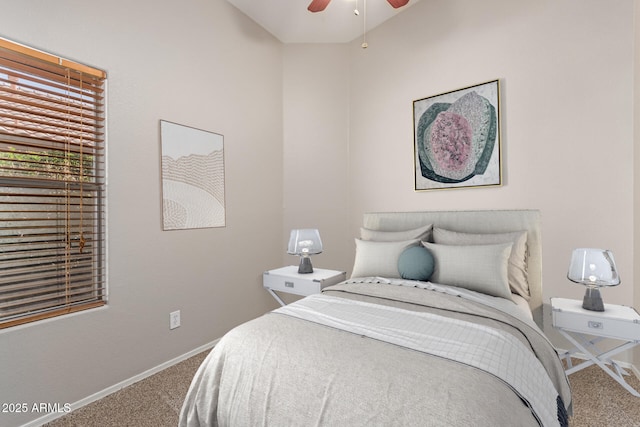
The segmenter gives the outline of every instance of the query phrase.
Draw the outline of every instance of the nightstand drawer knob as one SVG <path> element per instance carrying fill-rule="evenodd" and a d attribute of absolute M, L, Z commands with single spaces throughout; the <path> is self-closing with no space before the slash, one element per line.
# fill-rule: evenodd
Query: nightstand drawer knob
<path fill-rule="evenodd" d="M 603 324 L 602 322 L 592 321 L 588 321 L 588 327 L 592 329 L 603 329 Z"/>
<path fill-rule="evenodd" d="M 294 282 L 289 281 L 285 281 L 285 287 L 290 288 L 294 288 Z"/>

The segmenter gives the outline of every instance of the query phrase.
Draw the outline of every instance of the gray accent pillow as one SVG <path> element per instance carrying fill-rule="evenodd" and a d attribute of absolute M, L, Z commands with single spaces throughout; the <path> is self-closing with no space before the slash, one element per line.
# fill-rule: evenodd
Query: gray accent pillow
<path fill-rule="evenodd" d="M 435 227 L 433 231 L 434 242 L 439 244 L 456 245 L 481 245 L 507 243 L 512 243 L 513 245 L 508 265 L 508 272 L 509 284 L 512 292 L 517 293 L 528 301 L 530 297 L 527 268 L 527 231 L 521 231 L 502 233 L 480 234 L 458 232 Z"/>
<path fill-rule="evenodd" d="M 492 245 L 472 245 L 468 246 L 436 244 L 434 243 L 422 242 L 423 246 L 431 252 L 435 260 L 435 268 L 430 281 L 435 283 L 456 286 L 483 293 L 488 295 L 500 297 L 511 300 L 511 293 L 508 280 L 507 267 L 512 245 L 511 243 Z"/>
<path fill-rule="evenodd" d="M 417 228 L 401 231 L 387 231 L 373 230 L 365 228 L 360 228 L 360 235 L 362 240 L 375 241 L 404 241 L 414 239 L 419 239 L 423 241 L 432 241 L 432 234 L 433 224 L 428 224 Z"/>
<path fill-rule="evenodd" d="M 398 260 L 402 252 L 407 248 L 413 246 L 418 246 L 420 241 L 417 239 L 395 242 L 386 242 L 368 241 L 355 238 L 356 245 L 355 260 L 351 277 L 375 277 L 400 278 L 400 274 L 398 270 Z"/>
<path fill-rule="evenodd" d="M 422 246 L 413 246 L 404 250 L 400 255 L 398 261 L 398 270 L 401 277 L 408 280 L 428 281 L 434 271 L 435 261 L 429 250 Z"/>

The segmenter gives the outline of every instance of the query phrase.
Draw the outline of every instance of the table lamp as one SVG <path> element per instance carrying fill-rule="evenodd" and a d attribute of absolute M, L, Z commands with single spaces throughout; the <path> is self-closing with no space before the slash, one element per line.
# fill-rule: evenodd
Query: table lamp
<path fill-rule="evenodd" d="M 567 277 L 572 281 L 583 285 L 587 287 L 583 300 L 583 308 L 587 310 L 596 311 L 604 311 L 604 305 L 599 290 L 600 287 L 620 285 L 620 280 L 612 253 L 608 250 L 592 248 L 578 248 L 573 251 Z"/>
<path fill-rule="evenodd" d="M 313 269 L 310 257 L 312 255 L 321 253 L 323 248 L 318 229 L 295 229 L 291 231 L 288 247 L 288 253 L 292 255 L 297 255 L 301 257 L 298 273 L 303 274 L 313 273 Z"/>

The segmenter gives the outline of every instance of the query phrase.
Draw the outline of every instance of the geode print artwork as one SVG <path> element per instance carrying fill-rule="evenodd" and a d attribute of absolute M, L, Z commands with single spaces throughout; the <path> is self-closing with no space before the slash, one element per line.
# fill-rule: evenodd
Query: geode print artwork
<path fill-rule="evenodd" d="M 415 190 L 425 190 L 464 187 L 487 186 L 501 185 L 501 163 L 499 109 L 499 81 L 496 80 L 458 90 L 414 101 L 414 120 Z"/>
<path fill-rule="evenodd" d="M 162 157 L 163 230 L 170 230 L 217 227 L 225 227 L 225 186 L 224 163 L 224 141 L 222 135 L 160 120 Z"/>

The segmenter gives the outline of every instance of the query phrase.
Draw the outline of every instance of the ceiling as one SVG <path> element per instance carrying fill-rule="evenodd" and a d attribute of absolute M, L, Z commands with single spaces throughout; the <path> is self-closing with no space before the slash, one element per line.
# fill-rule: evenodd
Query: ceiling
<path fill-rule="evenodd" d="M 226 0 L 236 7 L 284 43 L 346 43 L 363 36 L 365 3 L 366 1 L 366 26 L 367 32 L 394 16 L 407 10 L 420 0 L 410 0 L 408 4 L 398 9 L 392 8 L 386 0 L 333 0 L 324 11 L 315 13 L 308 12 L 307 7 L 311 0 Z M 360 13 L 356 16 L 354 12 L 356 5 Z"/>

